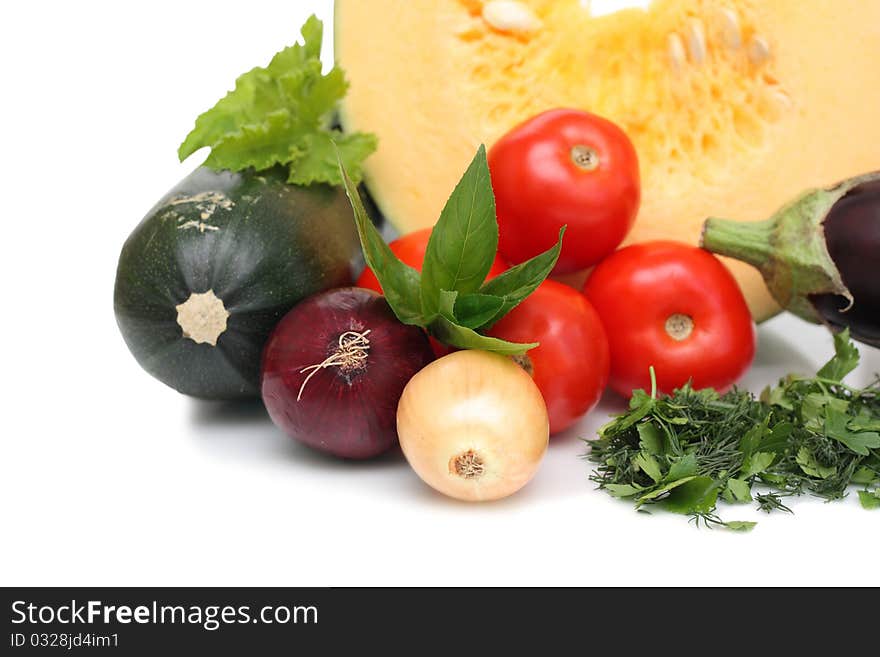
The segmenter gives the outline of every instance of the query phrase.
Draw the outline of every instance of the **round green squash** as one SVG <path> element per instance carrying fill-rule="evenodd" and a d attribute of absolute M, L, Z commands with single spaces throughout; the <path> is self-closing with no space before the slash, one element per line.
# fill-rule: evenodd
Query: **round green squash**
<path fill-rule="evenodd" d="M 131 353 L 148 373 L 182 393 L 204 399 L 229 399 L 258 397 L 261 350 L 276 322 L 300 300 L 321 290 L 350 285 L 361 254 L 351 208 L 341 189 L 325 186 L 299 187 L 286 184 L 284 171 L 249 173 L 216 172 L 203 167 L 193 172 L 157 203 L 125 242 L 119 259 L 113 300 L 117 322 Z"/>

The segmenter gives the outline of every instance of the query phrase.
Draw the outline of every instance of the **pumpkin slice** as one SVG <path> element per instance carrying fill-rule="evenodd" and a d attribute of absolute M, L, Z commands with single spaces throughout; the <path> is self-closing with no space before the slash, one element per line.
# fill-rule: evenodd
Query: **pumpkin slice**
<path fill-rule="evenodd" d="M 336 0 L 335 53 L 352 83 L 341 112 L 346 129 L 374 132 L 379 136 L 379 150 L 366 163 L 366 182 L 381 211 L 401 233 L 431 225 L 480 142 L 490 145 L 517 123 L 541 111 L 558 106 L 579 107 L 612 119 L 627 131 L 638 149 L 642 171 L 643 197 L 639 218 L 628 242 L 665 238 L 697 243 L 703 219 L 711 215 L 741 220 L 762 220 L 805 188 L 827 184 L 880 166 L 880 3 L 875 0 L 723 0 L 655 0 L 647 10 L 630 9 L 603 16 L 591 16 L 588 1 L 568 0 Z M 729 263 L 745 292 L 754 316 L 761 320 L 777 311 L 758 274 L 746 265 Z"/>

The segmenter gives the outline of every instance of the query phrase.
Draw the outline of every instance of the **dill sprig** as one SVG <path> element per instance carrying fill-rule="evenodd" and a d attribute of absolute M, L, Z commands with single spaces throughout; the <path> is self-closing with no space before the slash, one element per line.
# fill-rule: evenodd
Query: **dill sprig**
<path fill-rule="evenodd" d="M 718 497 L 730 503 L 756 502 L 759 510 L 792 512 L 781 498 L 808 493 L 831 501 L 845 497 L 851 484 L 862 485 L 859 496 L 864 508 L 880 508 L 880 376 L 863 389 L 847 386 L 841 380 L 858 365 L 859 353 L 846 331 L 835 336 L 835 356 L 812 378 L 789 375 L 774 387 L 765 389 L 758 399 L 748 391 L 736 389 L 722 395 L 711 389 L 695 390 L 687 385 L 670 395 L 658 395 L 653 370 L 651 394 L 635 390 L 628 411 L 603 427 L 588 456 L 597 465 L 590 478 L 614 496 L 633 499 L 637 508 L 651 504 L 689 515 L 695 524 L 749 531 L 755 523 L 738 521 L 724 522 L 717 515 Z M 756 484 L 769 492 L 752 492 Z"/>

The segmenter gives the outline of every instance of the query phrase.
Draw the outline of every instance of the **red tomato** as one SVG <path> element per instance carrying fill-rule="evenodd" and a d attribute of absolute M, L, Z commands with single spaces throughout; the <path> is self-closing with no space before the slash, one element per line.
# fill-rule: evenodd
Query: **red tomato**
<path fill-rule="evenodd" d="M 610 387 L 628 398 L 635 388 L 651 390 L 649 367 L 654 366 L 659 391 L 668 393 L 690 381 L 695 388 L 712 387 L 724 392 L 747 371 L 755 355 L 755 329 L 745 300 L 733 276 L 717 258 L 705 250 L 674 242 L 658 241 L 638 244 L 619 250 L 596 267 L 586 282 L 584 292 L 600 316 L 608 336 L 611 354 Z"/>
<path fill-rule="evenodd" d="M 388 246 L 402 262 L 420 271 L 422 266 L 432 228 L 425 228 L 405 235 L 391 242 Z M 382 294 L 382 288 L 373 272 L 367 266 L 362 273 L 355 284 L 356 286 L 371 289 Z M 508 269 L 507 265 L 497 254 L 487 278 L 493 278 Z"/>
<path fill-rule="evenodd" d="M 563 225 L 568 226 L 554 273 L 563 274 L 585 269 L 599 262 L 618 247 L 634 224 L 640 201 L 639 167 L 635 149 L 626 134 L 610 121 L 586 112 L 566 109 L 557 109 L 542 113 L 516 127 L 498 141 L 489 152 L 488 159 L 495 196 L 500 234 L 499 252 L 511 263 L 520 263 L 553 246 Z"/>
<path fill-rule="evenodd" d="M 551 433 L 557 433 L 567 428 L 596 405 L 607 384 L 609 372 L 609 347 L 599 316 L 584 296 L 578 291 L 558 282 L 545 280 L 537 290 L 492 327 L 488 335 L 516 342 L 540 342 L 539 346 L 527 353 L 526 369 L 531 368 L 533 378 L 544 398 L 548 410 Z"/>

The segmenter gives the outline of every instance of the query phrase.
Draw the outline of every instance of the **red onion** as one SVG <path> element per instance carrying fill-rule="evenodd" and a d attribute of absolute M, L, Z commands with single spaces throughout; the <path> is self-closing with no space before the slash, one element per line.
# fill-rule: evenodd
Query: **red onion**
<path fill-rule="evenodd" d="M 385 452 L 397 442 L 396 410 L 403 389 L 412 376 L 434 358 L 426 335 L 421 328 L 400 323 L 383 297 L 372 291 L 360 288 L 342 288 L 314 295 L 295 306 L 277 325 L 265 346 L 262 363 L 262 398 L 273 421 L 290 436 L 314 448 L 343 458 L 367 459 Z"/>

